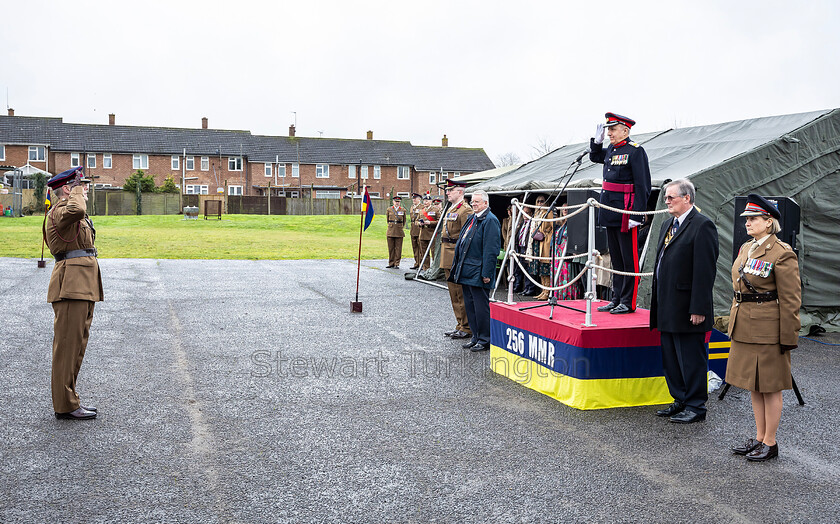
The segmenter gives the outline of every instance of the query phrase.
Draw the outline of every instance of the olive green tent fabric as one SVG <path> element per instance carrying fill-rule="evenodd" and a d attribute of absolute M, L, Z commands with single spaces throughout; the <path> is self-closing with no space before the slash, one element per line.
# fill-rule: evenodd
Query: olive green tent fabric
<path fill-rule="evenodd" d="M 677 129 L 630 136 L 645 148 L 649 158 L 653 185 L 656 190 L 669 181 L 680 178 L 689 178 L 697 188 L 696 206 L 715 222 L 719 233 L 720 249 L 714 293 L 716 314 L 726 316 L 731 300 L 730 268 L 734 227 L 742 227 L 741 219 L 734 217 L 735 197 L 752 193 L 790 196 L 801 206 L 801 228 L 797 239 L 803 288 L 803 307 L 814 314 L 807 315 L 808 322 L 834 324 L 838 316 L 831 313 L 840 310 L 840 109 L 835 109 Z M 564 146 L 511 172 L 470 188 L 509 194 L 530 190 L 550 190 L 562 185 L 564 175 L 575 171 L 574 159 L 589 146 L 581 143 Z M 585 155 L 569 186 L 599 188 L 602 178 L 602 165 L 592 164 Z M 643 278 L 640 290 L 640 305 L 649 305 L 650 278 Z M 655 254 L 654 245 L 649 247 L 642 263 L 643 271 L 652 271 Z M 664 216 L 656 214 L 650 230 L 658 232 Z M 664 204 L 657 197 L 655 209 L 664 209 Z"/>

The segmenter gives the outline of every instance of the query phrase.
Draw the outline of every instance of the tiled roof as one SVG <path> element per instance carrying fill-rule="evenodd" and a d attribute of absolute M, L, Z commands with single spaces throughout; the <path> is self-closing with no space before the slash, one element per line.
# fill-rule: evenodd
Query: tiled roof
<path fill-rule="evenodd" d="M 31 144 L 48 144 L 53 151 L 164 154 L 181 154 L 185 148 L 189 155 L 244 155 L 250 162 L 321 163 L 338 164 L 405 165 L 413 166 L 418 170 L 479 171 L 495 167 L 482 148 L 469 148 L 416 146 L 407 141 L 398 141 L 253 135 L 248 131 L 80 124 L 66 123 L 60 118 L 51 118 L 16 116 L 0 116 L 0 143 Z"/>

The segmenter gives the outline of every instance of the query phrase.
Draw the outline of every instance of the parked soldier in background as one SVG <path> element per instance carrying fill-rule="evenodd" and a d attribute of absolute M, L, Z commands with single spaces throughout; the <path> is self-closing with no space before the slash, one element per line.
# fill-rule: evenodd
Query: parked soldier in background
<path fill-rule="evenodd" d="M 410 228 L 410 235 L 414 259 L 414 264 L 410 269 L 415 270 L 419 268 L 422 257 L 424 253 L 421 250 L 419 238 L 421 229 L 417 223 L 422 207 L 422 196 L 418 193 L 413 193 L 413 202 L 410 211 L 410 219 L 411 223 Z"/>
<path fill-rule="evenodd" d="M 95 230 L 86 212 L 86 203 L 88 199 L 88 180 L 82 179 L 82 168 L 78 167 L 63 172 L 51 178 L 47 183 L 53 193 L 54 204 L 45 218 L 43 233 L 46 244 L 56 261 L 50 280 L 47 297 L 54 310 L 54 333 L 52 359 L 52 398 L 56 419 L 94 419 L 98 413 L 95 407 L 82 405 L 76 389 L 76 381 L 86 350 L 95 302 L 103 300 L 103 290 L 94 242 Z"/>
<path fill-rule="evenodd" d="M 441 232 L 441 268 L 443 268 L 453 310 L 457 324 L 455 330 L 443 334 L 454 339 L 470 338 L 472 335 L 464 303 L 463 289 L 461 285 L 454 282 L 449 281 L 451 266 L 459 233 L 473 211 L 471 207 L 464 199 L 465 184 L 453 182 L 450 178 L 447 182 L 446 194 L 450 205 L 444 217 Z"/>
<path fill-rule="evenodd" d="M 389 265 L 385 268 L 399 268 L 401 258 L 403 238 L 405 234 L 404 229 L 407 215 L 406 211 L 401 205 L 401 197 L 396 195 L 393 199 L 393 205 L 387 209 L 387 230 L 386 235 L 389 254 Z"/>

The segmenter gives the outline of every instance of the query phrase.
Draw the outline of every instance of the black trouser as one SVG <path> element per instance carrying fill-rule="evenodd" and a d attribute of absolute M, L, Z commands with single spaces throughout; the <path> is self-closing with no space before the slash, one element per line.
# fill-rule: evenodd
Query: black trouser
<path fill-rule="evenodd" d="M 490 290 L 485 288 L 467 285 L 462 285 L 464 298 L 464 303 L 469 324 L 473 334 L 472 341 L 478 344 L 489 345 L 490 341 L 490 311 L 489 294 Z"/>
<path fill-rule="evenodd" d="M 676 401 L 682 404 L 688 409 L 699 414 L 706 414 L 705 404 L 708 399 L 708 388 L 707 384 L 708 368 L 708 356 L 705 341 L 705 333 L 677 333 L 661 332 L 661 344 L 664 375 L 671 395 Z"/>
<path fill-rule="evenodd" d="M 638 237 L 638 227 L 632 228 L 626 233 L 622 233 L 619 227 L 607 227 L 606 230 L 612 269 L 619 271 L 639 273 Z M 613 274 L 613 293 L 612 302 L 626 305 L 632 310 L 636 309 L 636 304 L 639 282 L 639 277 L 627 276 Z"/>
<path fill-rule="evenodd" d="M 520 269 L 518 264 L 514 263 L 515 270 L 514 274 L 515 278 L 514 285 L 514 289 L 520 289 L 524 293 L 530 294 L 536 292 L 536 286 L 529 280 L 525 276 L 522 270 Z M 525 254 L 528 247 L 516 245 L 517 253 Z M 527 269 L 529 261 L 525 259 L 520 258 L 520 263 Z M 522 287 L 524 282 L 524 288 Z"/>

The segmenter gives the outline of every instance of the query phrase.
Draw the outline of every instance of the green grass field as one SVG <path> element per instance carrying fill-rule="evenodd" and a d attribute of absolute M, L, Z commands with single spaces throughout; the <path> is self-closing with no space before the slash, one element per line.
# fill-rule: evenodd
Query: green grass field
<path fill-rule="evenodd" d="M 222 259 L 355 259 L 358 255 L 360 217 L 346 215 L 306 216 L 225 215 L 222 220 L 185 220 L 179 215 L 148 215 L 144 216 L 110 216 L 92 217 L 96 231 L 96 244 L 101 258 Z M 7 257 L 34 258 L 41 255 L 41 227 L 43 218 L 34 216 L 20 218 L 0 217 L 0 256 Z M 386 228 L 385 217 L 377 215 L 362 239 L 362 259 L 387 259 Z M 412 259 L 410 238 L 407 231 L 403 246 L 403 266 Z M 50 256 L 49 250 L 45 249 L 45 258 Z"/>

